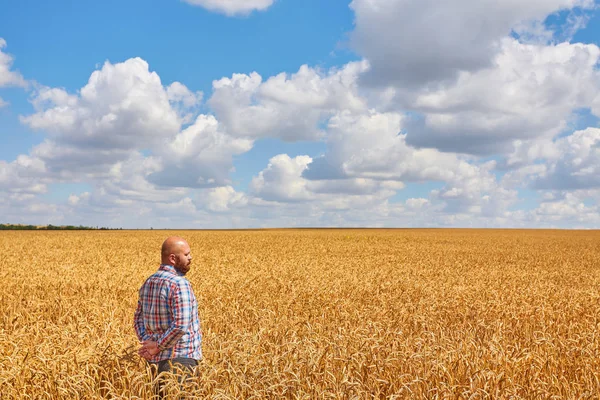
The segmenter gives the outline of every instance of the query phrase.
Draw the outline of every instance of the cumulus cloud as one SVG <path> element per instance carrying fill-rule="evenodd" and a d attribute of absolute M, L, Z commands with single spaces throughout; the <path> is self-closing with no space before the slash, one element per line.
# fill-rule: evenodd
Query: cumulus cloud
<path fill-rule="evenodd" d="M 593 101 L 590 107 L 590 110 L 594 115 L 599 116 L 600 116 L 600 90 L 597 95 Z"/>
<path fill-rule="evenodd" d="M 518 160 L 517 167 L 509 171 L 502 177 L 502 187 L 529 189 L 536 192 L 539 196 L 538 205 L 531 210 L 517 213 L 524 226 L 551 227 L 598 228 L 600 221 L 600 182 L 598 178 L 600 167 L 600 128 L 587 128 L 553 140 L 537 141 L 528 148 L 526 143 L 519 143 L 509 160 Z"/>
<path fill-rule="evenodd" d="M 27 116 L 21 116 L 21 121 L 33 129 L 40 130 L 48 135 L 47 139 L 31 150 L 31 156 L 44 166 L 43 178 L 58 181 L 79 181 L 83 179 L 106 179 L 110 177 L 110 169 L 119 163 L 124 162 L 141 150 L 151 150 L 159 147 L 179 132 L 181 120 L 169 100 L 168 88 L 164 88 L 157 73 L 149 71 L 148 63 L 135 57 L 122 63 L 113 64 L 106 62 L 101 69 L 92 73 L 87 84 L 74 95 L 61 88 L 38 87 L 30 100 L 36 112 Z M 180 86 L 171 97 L 179 101 L 187 101 L 183 90 Z"/>
<path fill-rule="evenodd" d="M 3 52 L 3 49 L 7 46 L 7 42 L 2 38 L 0 38 L 0 88 L 10 86 L 26 87 L 27 83 L 26 81 L 19 72 L 12 70 L 12 66 L 14 59 L 10 54 Z M 8 102 L 0 98 L 0 108 L 7 106 Z"/>
<path fill-rule="evenodd" d="M 433 191 L 428 198 L 410 198 L 403 202 L 396 202 L 392 199 L 404 186 L 403 182 L 358 178 L 307 180 L 302 174 L 311 166 L 310 157 L 304 156 L 290 157 L 284 153 L 270 159 L 269 165 L 252 180 L 248 205 L 253 215 L 257 215 L 271 227 L 275 221 L 285 221 L 292 226 L 497 226 L 514 226 L 517 221 L 509 209 L 516 199 L 516 192 L 502 187 L 490 171 L 491 165 L 478 166 L 462 165 L 463 171 L 450 176 L 442 189 Z"/>
<path fill-rule="evenodd" d="M 98 192 L 106 197 L 111 197 L 122 201 L 132 202 L 139 201 L 160 203 L 172 201 L 178 199 L 187 194 L 187 190 L 180 188 L 158 188 L 148 180 L 148 176 L 163 169 L 162 161 L 159 157 L 153 156 L 145 156 L 140 153 L 135 152 L 126 160 L 115 163 L 109 170 L 109 177 L 98 184 Z"/>
<path fill-rule="evenodd" d="M 208 210 L 216 212 L 225 212 L 243 208 L 248 204 L 248 198 L 245 193 L 236 192 L 236 190 L 231 186 L 216 187 L 218 188 L 209 189 L 198 199 Z"/>
<path fill-rule="evenodd" d="M 126 160 L 117 162 L 107 171 L 107 176 L 102 179 L 96 179 L 92 184 L 92 190 L 86 191 L 79 194 L 71 194 L 67 200 L 67 206 L 59 211 L 66 215 L 73 214 L 88 224 L 93 221 L 94 225 L 107 226 L 139 226 L 150 227 L 152 223 L 156 224 L 156 219 L 165 215 L 166 209 L 170 210 L 170 216 L 175 220 L 189 210 L 188 199 L 189 190 L 184 188 L 161 188 L 149 182 L 147 178 L 151 173 L 161 170 L 162 166 L 159 158 L 151 156 L 146 156 L 134 151 Z"/>
<path fill-rule="evenodd" d="M 558 139 L 553 143 L 552 150 L 544 160 L 542 167 L 532 175 L 531 186 L 536 189 L 559 190 L 600 189 L 600 128 L 588 128 L 581 131 L 576 131 L 571 135 Z"/>
<path fill-rule="evenodd" d="M 57 181 L 78 181 L 85 178 L 94 179 L 102 179 L 109 177 L 109 170 L 112 165 L 126 159 L 131 155 L 132 151 L 119 149 L 96 149 L 92 147 L 80 147 L 76 145 L 58 142 L 47 139 L 32 149 L 30 155 L 35 161 L 43 165 L 43 170 L 40 170 L 40 177 Z"/>
<path fill-rule="evenodd" d="M 84 192 L 79 195 L 71 194 L 70 194 L 67 200 L 68 204 L 72 206 L 76 206 L 79 204 L 88 200 L 90 196 L 90 192 Z"/>
<path fill-rule="evenodd" d="M 11 193 L 28 194 L 38 194 L 47 192 L 46 181 L 38 178 L 45 172 L 45 166 L 40 160 L 24 155 L 19 155 L 15 161 L 9 163 L 0 159 L 0 191 Z"/>
<path fill-rule="evenodd" d="M 307 188 L 307 180 L 301 179 L 302 173 L 313 160 L 308 156 L 298 156 L 294 158 L 290 158 L 287 154 L 280 154 L 270 159 L 269 163 L 266 169 L 260 172 L 257 177 L 253 178 L 250 186 L 252 191 L 257 195 L 265 200 L 282 201 L 302 201 L 309 200 L 314 197 Z"/>
<path fill-rule="evenodd" d="M 208 10 L 224 14 L 229 16 L 238 15 L 246 15 L 255 10 L 261 11 L 267 9 L 273 4 L 275 0 L 182 0 L 191 5 L 200 6 Z"/>
<path fill-rule="evenodd" d="M 381 180 L 416 181 L 434 180 L 445 181 L 453 176 L 463 161 L 451 154 L 447 154 L 431 149 L 416 149 L 406 144 L 406 136 L 403 132 L 403 116 L 398 113 L 380 113 L 372 110 L 366 113 L 355 114 L 347 111 L 339 113 L 330 119 L 328 126 L 327 151 L 324 156 L 315 160 L 305 174 L 308 179 L 365 178 Z"/>
<path fill-rule="evenodd" d="M 507 211 L 518 201 L 518 193 L 516 189 L 504 185 L 498 180 L 493 172 L 494 162 L 490 162 L 481 165 L 461 164 L 460 172 L 447 181 L 443 189 L 432 191 L 431 198 L 440 201 L 443 205 L 443 212 L 450 214 L 461 214 L 488 217 L 499 217 L 507 215 Z"/>
<path fill-rule="evenodd" d="M 565 191 L 547 192 L 536 208 L 524 214 L 523 219 L 528 226 L 563 228 L 573 228 L 577 229 L 586 228 L 593 228 L 597 229 L 600 225 L 600 203 L 596 200 L 600 198 L 600 191 L 596 190 L 592 191 L 574 190 L 576 191 Z M 596 199 L 594 203 L 586 204 L 586 198 Z"/>
<path fill-rule="evenodd" d="M 406 142 L 406 134 L 403 134 L 403 116 L 397 113 L 380 113 L 372 111 L 365 114 L 340 113 L 331 119 L 328 126 L 327 151 L 323 157 L 315 159 L 304 171 L 303 176 L 314 181 L 337 179 L 366 179 L 385 182 L 387 186 L 394 194 L 406 182 L 438 181 L 444 184 L 443 188 L 431 193 L 432 206 L 436 206 L 448 213 L 458 213 L 469 212 L 490 216 L 503 213 L 516 199 L 516 191 L 503 187 L 494 175 L 495 162 L 479 163 L 474 159 L 470 159 L 449 153 L 443 153 L 433 149 L 417 149 Z M 390 186 L 390 182 L 395 182 L 397 187 Z"/>
<path fill-rule="evenodd" d="M 424 207 L 430 203 L 428 199 L 422 198 L 410 198 L 405 201 L 406 206 L 412 209 L 420 209 Z"/>
<path fill-rule="evenodd" d="M 162 85 L 158 74 L 149 71 L 149 65 L 139 57 L 121 63 L 113 64 L 106 62 L 101 70 L 94 71 L 87 84 L 79 91 L 79 95 L 72 95 L 59 88 L 41 88 L 34 96 L 32 102 L 37 109 L 36 113 L 22 118 L 22 122 L 34 129 L 42 130 L 50 134 L 57 143 L 66 144 L 82 148 L 90 147 L 95 149 L 128 150 L 152 147 L 178 132 L 181 122 L 177 114 L 169 104 L 169 95 Z"/>
<path fill-rule="evenodd" d="M 37 160 L 25 155 L 19 155 L 16 160 L 9 162 L 0 160 L 0 213 L 5 222 L 25 222 L 29 223 L 34 222 L 30 219 L 44 217 L 43 212 L 56 209 L 55 205 L 46 204 L 38 198 L 49 191 L 49 181 L 43 178 L 44 165 Z M 31 220 L 25 221 L 26 217 Z"/>
<path fill-rule="evenodd" d="M 480 1 L 464 0 L 443 3 L 433 0 L 385 0 L 381 1 L 353 0 L 350 6 L 356 15 L 355 29 L 352 33 L 351 41 L 354 48 L 370 61 L 372 67 L 367 77 L 368 81 L 381 85 L 396 83 L 402 86 L 420 86 L 427 83 L 452 79 L 461 71 L 473 72 L 489 66 L 500 49 L 500 40 L 509 35 L 514 28 L 526 22 L 543 20 L 552 13 L 577 7 L 590 8 L 594 6 L 594 0 L 533 0 L 524 2 L 515 0 L 506 1 L 484 0 Z"/>
<path fill-rule="evenodd" d="M 232 137 L 224 131 L 214 116 L 204 115 L 194 116 L 202 98 L 201 92 L 193 92 L 178 81 L 164 87 L 157 73 L 151 72 L 145 60 L 134 58 L 118 64 L 105 63 L 103 67 L 92 74 L 87 84 L 74 95 L 63 89 L 38 86 L 32 96 L 31 101 L 35 111 L 30 115 L 20 117 L 23 123 L 46 134 L 47 138 L 32 149 L 29 155 L 21 155 L 12 163 L 0 162 L 0 191 L 16 196 L 33 195 L 48 190 L 48 185 L 57 182 L 86 182 L 93 189 L 79 194 L 71 194 L 64 204 L 54 211 L 63 215 L 73 214 L 101 223 L 111 221 L 119 226 L 125 216 L 131 221 L 140 221 L 146 215 L 158 212 L 185 220 L 200 214 L 190 194 L 192 188 L 218 187 L 229 184 L 229 174 L 233 169 L 233 156 L 248 151 L 253 143 L 250 139 Z M 211 209 L 244 205 L 243 197 L 233 195 L 222 205 L 217 205 L 218 195 L 224 196 L 220 188 L 209 194 Z M 162 223 L 168 225 L 168 219 Z"/>
<path fill-rule="evenodd" d="M 549 14 L 562 10 L 571 13 L 561 34 L 570 36 L 587 21 L 572 10 L 593 6 L 589 0 L 535 0 L 527 3 L 459 0 L 451 5 L 411 0 L 352 1 L 357 27 L 350 40 L 365 60 L 325 71 L 303 65 L 293 74 L 282 73 L 265 79 L 257 73 L 237 74 L 214 81 L 206 112 L 198 116 L 203 96 L 177 81 L 165 86 L 144 60 L 136 58 L 118 64 L 105 63 L 77 93 L 38 85 L 30 98 L 35 111 L 21 122 L 48 135 L 43 142 L 11 163 L 0 161 L 0 211 L 43 212 L 109 221 L 120 227 L 126 219 L 130 226 L 478 226 L 538 226 L 546 223 L 598 224 L 598 205 L 590 202 L 600 189 L 599 129 L 591 128 L 563 137 L 575 110 L 585 108 L 600 117 L 600 75 L 597 68 L 600 50 L 596 45 L 553 43 L 557 31 L 542 22 Z M 327 146 L 324 155 L 275 155 L 253 178 L 244 192 L 229 179 L 237 156 L 250 150 L 256 140 L 274 137 L 286 141 L 322 141 Z M 37 196 L 48 190 L 53 182 L 84 182 L 91 186 L 69 196 L 61 206 L 39 202 Z M 272 2 L 188 1 L 230 16 L 267 8 Z M 519 188 L 533 189 L 545 197 L 530 211 L 516 210 Z M 3 58 L 0 50 L 0 78 L 19 85 L 18 75 L 10 70 L 12 58 Z M 436 181 L 430 194 L 410 193 L 413 184 Z M 485 161 L 481 155 L 494 155 L 497 161 Z"/>
<path fill-rule="evenodd" d="M 365 62 L 348 63 L 341 69 L 334 69 L 324 74 L 315 69 L 303 65 L 296 73 L 289 76 L 284 73 L 273 76 L 264 82 L 258 73 L 244 74 L 235 74 L 230 78 L 224 78 L 213 82 L 213 94 L 209 101 L 210 106 L 229 133 L 235 136 L 253 138 L 276 137 L 287 141 L 310 140 L 317 140 L 324 134 L 320 127 L 331 115 L 341 109 L 359 110 L 366 109 L 365 101 L 358 95 L 356 82 L 358 75 L 368 67 Z"/>
<path fill-rule="evenodd" d="M 280 154 L 270 159 L 267 167 L 252 179 L 250 186 L 251 199 L 250 204 L 258 206 L 267 206 L 278 203 L 278 207 L 295 210 L 302 216 L 301 210 L 318 209 L 321 217 L 343 210 L 374 209 L 382 204 L 395 194 L 397 190 L 403 188 L 403 184 L 391 181 L 381 181 L 363 178 L 349 178 L 341 180 L 321 180 L 317 181 L 306 179 L 303 175 L 312 161 L 311 157 L 303 155 L 291 158 L 288 154 Z"/>
<path fill-rule="evenodd" d="M 510 150 L 513 141 L 540 138 L 552 138 L 566 128 L 572 112 L 579 108 L 588 107 L 594 100 L 600 88 L 600 74 L 596 68 L 600 55 L 600 49 L 595 45 L 573 44 L 564 43 L 549 46 L 527 45 L 512 39 L 502 41 L 502 52 L 497 55 L 493 66 L 473 73 L 462 72 L 455 84 L 435 90 L 420 91 L 412 106 L 423 113 L 422 118 L 415 118 L 407 128 L 409 143 L 417 146 L 432 147 L 447 151 L 481 154 L 504 153 Z"/>
<path fill-rule="evenodd" d="M 433 190 L 429 199 L 421 198 L 410 198 L 404 203 L 391 203 L 392 196 L 404 188 L 404 183 L 396 181 L 384 181 L 367 178 L 354 178 L 314 180 L 306 179 L 302 174 L 309 168 L 312 161 L 309 156 L 299 156 L 292 158 L 285 154 L 281 154 L 270 159 L 268 166 L 253 179 L 250 188 L 251 198 L 249 204 L 258 206 L 262 205 L 293 210 L 301 214 L 297 209 L 303 209 L 309 215 L 309 210 L 320 209 L 319 220 L 333 222 L 332 218 L 343 214 L 345 218 L 350 218 L 345 212 L 367 210 L 372 217 L 376 214 L 378 218 L 371 221 L 378 225 L 394 224 L 399 222 L 406 223 L 409 216 L 427 212 L 432 218 L 443 217 L 450 215 L 478 216 L 484 218 L 493 218 L 505 216 L 509 207 L 516 201 L 516 192 L 502 187 L 490 171 L 491 165 L 477 166 L 461 163 L 446 176 L 446 183 L 442 190 Z M 351 218 L 355 222 L 360 219 Z"/>
<path fill-rule="evenodd" d="M 147 63 L 143 59 L 136 58 L 115 64 L 106 62 L 102 68 L 92 74 L 87 84 L 76 94 L 70 94 L 63 89 L 39 87 L 32 99 L 36 113 L 20 118 L 25 124 L 48 133 L 50 137 L 32 150 L 31 155 L 44 165 L 46 173 L 59 180 L 98 179 L 111 179 L 114 167 L 128 165 L 131 158 L 137 158 L 140 151 L 148 151 L 153 155 L 148 160 L 157 165 L 143 177 L 156 185 L 172 187 L 213 187 L 227 184 L 233 156 L 249 150 L 252 146 L 252 140 L 232 138 L 223 131 L 213 116 L 199 115 L 191 125 L 181 131 L 181 126 L 192 117 L 200 104 L 202 93 L 194 93 L 181 83 L 175 82 L 168 86 L 163 86 L 157 73 L 150 71 Z"/>
<path fill-rule="evenodd" d="M 18 86 L 23 87 L 27 86 L 27 83 L 20 73 L 16 71 L 12 70 L 12 66 L 14 59 L 10 54 L 4 52 L 3 50 L 7 45 L 7 41 L 0 37 L 0 87 L 13 86 Z"/>
<path fill-rule="evenodd" d="M 230 183 L 228 177 L 233 168 L 233 156 L 249 151 L 254 143 L 250 139 L 233 138 L 223 131 L 219 123 L 214 116 L 200 115 L 193 124 L 178 134 L 162 148 L 156 150 L 156 154 L 163 160 L 163 169 L 148 176 L 150 181 L 161 186 L 200 188 L 223 186 Z"/>
<path fill-rule="evenodd" d="M 203 93 L 200 91 L 194 93 L 181 83 L 179 82 L 174 82 L 167 87 L 167 95 L 170 103 L 177 111 L 182 123 L 186 124 L 192 121 L 194 115 L 199 107 L 203 97 Z"/>

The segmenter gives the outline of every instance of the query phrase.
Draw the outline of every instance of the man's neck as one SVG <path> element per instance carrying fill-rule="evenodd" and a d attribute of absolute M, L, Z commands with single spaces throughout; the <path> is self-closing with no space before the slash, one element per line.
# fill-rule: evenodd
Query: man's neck
<path fill-rule="evenodd" d="M 168 263 L 161 263 L 160 267 L 168 267 L 168 268 L 173 270 L 177 275 L 181 276 L 185 276 L 187 274 L 184 272 L 180 271 L 177 267 L 172 264 Z"/>

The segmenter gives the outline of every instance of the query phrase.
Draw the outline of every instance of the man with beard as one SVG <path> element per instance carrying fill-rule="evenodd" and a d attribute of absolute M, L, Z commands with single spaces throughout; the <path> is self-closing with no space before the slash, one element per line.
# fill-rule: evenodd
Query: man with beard
<path fill-rule="evenodd" d="M 202 358 L 202 351 L 201 347 L 202 337 L 198 315 L 198 308 L 197 301 L 189 281 L 185 278 L 185 274 L 189 271 L 192 258 L 189 244 L 183 239 L 179 237 L 169 237 L 163 242 L 161 250 L 161 257 L 162 261 L 158 271 L 149 277 L 140 288 L 138 304 L 134 316 L 134 325 L 136 333 L 142 345 L 137 353 L 154 366 L 158 373 L 165 372 L 182 373 L 179 383 L 191 377 L 193 369 Z"/>

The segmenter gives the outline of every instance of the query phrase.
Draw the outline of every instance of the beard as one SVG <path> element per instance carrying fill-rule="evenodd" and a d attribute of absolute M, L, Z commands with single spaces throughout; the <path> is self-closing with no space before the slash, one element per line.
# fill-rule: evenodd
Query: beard
<path fill-rule="evenodd" d="M 185 260 L 178 260 L 178 261 L 175 266 L 174 264 L 175 269 L 184 275 L 190 270 L 191 261 Z"/>

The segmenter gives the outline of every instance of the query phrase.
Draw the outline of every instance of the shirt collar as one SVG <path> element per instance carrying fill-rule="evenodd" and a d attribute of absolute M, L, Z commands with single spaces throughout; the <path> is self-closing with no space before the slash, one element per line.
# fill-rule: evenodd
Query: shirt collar
<path fill-rule="evenodd" d="M 161 264 L 159 268 L 159 270 L 169 272 L 173 274 L 175 274 L 179 276 L 184 276 L 184 274 L 175 269 L 176 268 L 172 265 L 166 264 Z"/>

